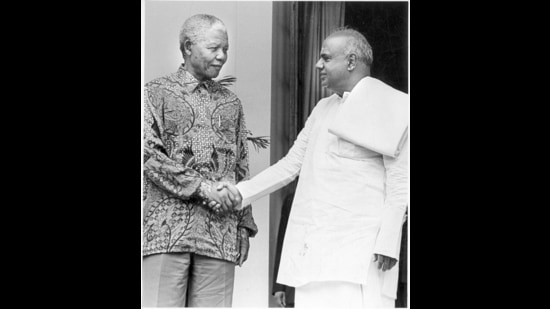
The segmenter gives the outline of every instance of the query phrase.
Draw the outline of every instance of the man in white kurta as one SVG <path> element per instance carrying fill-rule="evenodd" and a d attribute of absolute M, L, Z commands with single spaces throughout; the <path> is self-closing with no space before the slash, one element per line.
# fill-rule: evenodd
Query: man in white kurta
<path fill-rule="evenodd" d="M 369 76 L 372 59 L 372 50 L 363 36 L 354 30 L 341 30 L 330 35 L 323 44 L 320 60 L 317 64 L 323 85 L 335 92 L 332 96 L 320 100 L 312 112 L 294 144 L 285 157 L 250 180 L 241 182 L 235 186 L 242 196 L 242 207 L 284 186 L 300 175 L 288 223 L 281 258 L 277 282 L 286 285 L 296 287 L 295 307 L 341 307 L 365 308 L 394 307 L 397 285 L 398 267 L 394 267 L 399 256 L 401 229 L 408 200 L 408 139 L 406 131 L 383 130 L 377 135 L 378 139 L 369 140 L 361 146 L 348 141 L 342 137 L 352 136 L 358 132 L 339 132 L 340 137 L 332 133 L 333 122 L 348 98 L 354 97 L 355 102 L 370 104 L 358 101 L 356 93 L 370 93 L 370 101 L 384 102 L 389 97 L 398 107 L 372 112 L 400 114 L 401 118 L 395 117 L 390 119 L 403 119 L 403 109 L 408 113 L 408 96 Z M 400 141 L 388 155 L 373 151 L 379 142 L 393 139 Z M 363 119 L 367 122 L 374 115 L 365 115 Z M 394 126 L 403 127 L 402 121 Z"/>

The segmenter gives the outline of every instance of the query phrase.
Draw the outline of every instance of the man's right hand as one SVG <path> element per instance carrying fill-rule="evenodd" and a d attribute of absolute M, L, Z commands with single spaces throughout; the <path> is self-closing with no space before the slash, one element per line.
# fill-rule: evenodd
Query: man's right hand
<path fill-rule="evenodd" d="M 222 213 L 226 213 L 231 211 L 235 208 L 234 206 L 234 198 L 230 191 L 226 189 L 220 190 L 217 189 L 217 184 L 214 184 L 210 190 L 207 194 L 210 201 L 208 205 L 213 211 L 219 214 Z"/>
<path fill-rule="evenodd" d="M 275 292 L 274 296 L 276 300 L 276 303 L 281 307 L 286 307 L 286 293 L 283 291 L 278 291 L 276 292 Z"/>
<path fill-rule="evenodd" d="M 240 208 L 241 206 L 242 201 L 242 197 L 239 191 L 236 186 L 228 182 L 219 182 L 216 188 L 219 192 L 223 192 L 224 190 L 228 191 L 228 195 L 229 195 L 232 202 L 232 205 L 233 209 Z"/>
<path fill-rule="evenodd" d="M 235 186 L 228 182 L 220 182 L 212 184 L 205 192 L 209 202 L 204 202 L 211 210 L 218 214 L 230 212 L 240 207 L 242 200 L 240 193 Z"/>

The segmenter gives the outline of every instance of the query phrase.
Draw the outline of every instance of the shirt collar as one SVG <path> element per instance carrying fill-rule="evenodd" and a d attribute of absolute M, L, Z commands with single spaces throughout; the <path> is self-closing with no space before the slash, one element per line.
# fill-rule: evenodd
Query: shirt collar
<path fill-rule="evenodd" d="M 177 79 L 181 81 L 185 88 L 191 92 L 195 91 L 196 90 L 201 87 L 204 87 L 209 92 L 216 83 L 215 81 L 211 80 L 207 80 L 202 82 L 198 80 L 190 73 L 184 69 L 184 65 L 182 64 L 181 64 L 176 74 L 177 74 Z"/>
<path fill-rule="evenodd" d="M 350 94 L 350 92 L 346 91 L 345 91 L 342 96 L 341 98 L 341 102 L 343 102 L 347 99 Z"/>

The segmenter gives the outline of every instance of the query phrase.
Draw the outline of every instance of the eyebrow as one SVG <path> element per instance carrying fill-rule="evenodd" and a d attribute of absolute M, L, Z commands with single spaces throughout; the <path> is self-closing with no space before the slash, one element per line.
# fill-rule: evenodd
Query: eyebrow
<path fill-rule="evenodd" d="M 227 43 L 227 45 L 214 43 L 211 43 L 207 44 L 208 49 L 209 48 L 213 48 L 213 47 L 217 48 L 221 47 L 223 48 L 227 48 L 228 50 L 229 46 Z"/>

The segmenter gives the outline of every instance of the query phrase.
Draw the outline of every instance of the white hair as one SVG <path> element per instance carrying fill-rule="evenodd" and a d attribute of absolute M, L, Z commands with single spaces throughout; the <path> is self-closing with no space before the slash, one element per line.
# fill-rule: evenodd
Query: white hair
<path fill-rule="evenodd" d="M 345 28 L 340 28 L 333 31 L 327 38 L 339 36 L 348 37 L 344 51 L 346 57 L 351 54 L 357 54 L 358 60 L 364 62 L 367 66 L 371 67 L 373 60 L 373 51 L 371 46 L 363 35 L 359 32 L 353 29 Z"/>

